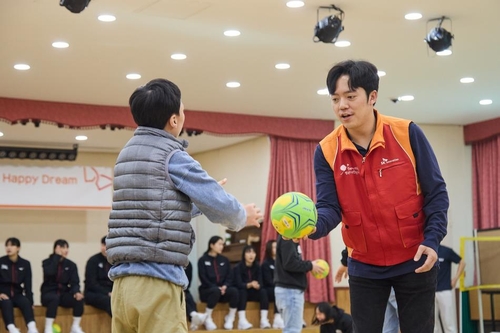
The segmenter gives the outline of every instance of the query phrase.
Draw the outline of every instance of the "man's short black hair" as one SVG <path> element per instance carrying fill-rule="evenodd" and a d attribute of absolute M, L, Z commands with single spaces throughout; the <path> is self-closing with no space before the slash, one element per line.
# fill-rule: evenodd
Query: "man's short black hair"
<path fill-rule="evenodd" d="M 106 237 L 108 236 L 103 236 L 101 239 L 101 243 L 102 245 L 106 245 Z"/>
<path fill-rule="evenodd" d="M 345 75 L 349 77 L 348 85 L 351 90 L 355 90 L 360 87 L 364 89 L 368 98 L 370 93 L 375 90 L 378 91 L 379 87 L 379 78 L 376 66 L 366 61 L 358 61 L 348 60 L 335 64 L 330 70 L 327 76 L 327 80 L 326 81 L 328 90 L 330 95 L 334 94 L 337 86 L 337 82 L 339 78 Z"/>

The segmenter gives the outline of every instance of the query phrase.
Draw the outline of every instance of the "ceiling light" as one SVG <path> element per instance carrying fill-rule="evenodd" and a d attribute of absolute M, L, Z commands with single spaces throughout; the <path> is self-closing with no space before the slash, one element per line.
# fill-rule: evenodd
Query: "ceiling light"
<path fill-rule="evenodd" d="M 465 78 L 461 78 L 460 81 L 462 83 L 470 83 L 474 82 L 474 78 L 470 77 L 463 77 Z"/>
<path fill-rule="evenodd" d="M 454 37 L 452 34 L 442 27 L 442 24 L 445 19 L 450 20 L 443 15 L 440 19 L 433 19 L 428 22 L 439 20 L 438 26 L 432 29 L 428 34 L 425 40 L 430 48 L 436 52 L 447 50 L 452 44 L 452 40 Z"/>
<path fill-rule="evenodd" d="M 292 8 L 299 8 L 304 6 L 304 2 L 303 1 L 299 1 L 296 0 L 292 1 L 288 1 L 286 4 L 287 7 Z"/>
<path fill-rule="evenodd" d="M 441 56 L 448 56 L 452 54 L 452 51 L 448 49 L 449 50 L 445 50 L 437 52 L 436 51 L 436 55 Z"/>
<path fill-rule="evenodd" d="M 63 6 L 73 13 L 79 13 L 83 11 L 88 5 L 91 0 L 59 0 L 60 6 Z"/>
<path fill-rule="evenodd" d="M 492 104 L 492 100 L 490 99 L 483 99 L 485 100 L 480 100 L 479 103 L 481 105 L 488 105 Z"/>
<path fill-rule="evenodd" d="M 184 54 L 181 53 L 171 54 L 171 59 L 178 60 L 183 60 L 187 58 L 188 57 Z"/>
<path fill-rule="evenodd" d="M 398 101 L 412 101 L 414 100 L 414 96 L 410 95 L 406 95 L 398 97 Z"/>
<path fill-rule="evenodd" d="M 377 71 L 378 76 L 381 77 L 385 76 L 386 74 L 386 72 L 384 71 L 378 70 L 380 71 Z"/>
<path fill-rule="evenodd" d="M 313 42 L 335 43 L 339 35 L 344 29 L 342 22 L 344 18 L 344 12 L 339 8 L 332 4 L 330 7 L 326 7 L 322 6 L 317 9 L 317 23 L 314 29 L 315 33 L 314 32 Z M 319 10 L 322 9 L 335 10 L 340 13 L 337 15 L 331 15 L 324 18 L 320 21 L 319 18 Z"/>
<path fill-rule="evenodd" d="M 83 135 L 79 135 L 75 137 L 76 140 L 81 141 L 85 141 L 89 138 L 87 136 Z"/>
<path fill-rule="evenodd" d="M 240 87 L 240 83 L 238 82 L 233 82 L 235 81 L 226 83 L 226 86 L 230 88 L 235 88 Z"/>
<path fill-rule="evenodd" d="M 0 137 L 4 136 L 4 133 L 2 132 L 0 132 Z"/>
<path fill-rule="evenodd" d="M 116 20 L 116 17 L 114 15 L 104 14 L 98 16 L 98 20 L 104 22 L 112 22 Z"/>
<path fill-rule="evenodd" d="M 27 64 L 15 64 L 14 67 L 16 70 L 29 70 L 30 68 L 31 67 Z"/>
<path fill-rule="evenodd" d="M 136 73 L 129 73 L 131 74 L 127 74 L 126 77 L 128 79 L 133 80 L 140 79 L 141 77 L 141 75 Z"/>
<path fill-rule="evenodd" d="M 351 45 L 352 44 L 348 41 L 338 41 L 333 44 L 337 47 L 347 47 Z"/>
<path fill-rule="evenodd" d="M 417 20 L 422 18 L 422 14 L 418 13 L 409 13 L 405 15 L 405 19 L 408 20 Z"/>
<path fill-rule="evenodd" d="M 275 65 L 275 68 L 278 69 L 289 69 L 290 67 L 291 66 L 287 63 L 279 63 Z"/>
<path fill-rule="evenodd" d="M 328 89 L 326 88 L 318 90 L 317 89 L 317 94 L 320 95 L 328 95 L 329 93 Z"/>
<path fill-rule="evenodd" d="M 53 42 L 52 45 L 54 48 L 68 48 L 69 46 L 70 45 L 66 42 L 60 41 L 56 42 Z"/>
<path fill-rule="evenodd" d="M 228 37 L 235 37 L 240 35 L 241 34 L 240 31 L 236 30 L 226 30 L 225 32 L 224 30 L 224 35 Z"/>

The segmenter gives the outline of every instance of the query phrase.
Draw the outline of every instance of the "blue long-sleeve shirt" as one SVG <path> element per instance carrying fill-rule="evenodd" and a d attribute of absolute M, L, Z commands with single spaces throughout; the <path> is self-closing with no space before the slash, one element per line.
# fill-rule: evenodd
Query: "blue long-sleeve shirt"
<path fill-rule="evenodd" d="M 232 230 L 240 230 L 246 225 L 246 212 L 244 208 L 233 196 L 226 192 L 218 182 L 208 175 L 206 171 L 202 169 L 201 165 L 195 160 L 185 151 L 176 151 L 166 162 L 165 171 L 177 189 L 188 196 L 194 204 L 192 212 L 193 217 L 202 213 L 212 222 L 221 224 L 226 227 Z M 169 281 L 186 289 L 189 283 L 184 268 L 180 266 L 162 263 L 142 262 L 137 263 L 126 263 L 113 266 L 110 270 L 109 275 L 112 280 L 120 276 L 133 275 L 149 276 Z"/>
<path fill-rule="evenodd" d="M 424 232 L 424 240 L 421 244 L 431 248 L 437 252 L 439 244 L 446 234 L 447 224 L 447 212 L 449 205 L 449 201 L 445 183 L 440 171 L 436 157 L 429 143 L 422 130 L 415 123 L 410 123 L 409 129 L 410 143 L 416 162 L 416 171 L 424 199 L 424 210 L 426 217 Z M 318 220 L 315 233 L 308 237 L 312 239 L 317 239 L 325 236 L 342 221 L 341 208 L 338 199 L 336 186 L 332 169 L 326 160 L 319 144 L 314 154 L 314 165 L 316 177 L 316 181 Z M 371 278 L 386 278 L 408 273 L 423 265 L 425 261 L 425 255 L 417 262 L 412 260 L 393 266 L 384 267 L 364 264 L 349 257 L 348 270 L 350 275 Z M 363 147 L 356 145 L 360 154 L 365 156 L 367 152 Z"/>

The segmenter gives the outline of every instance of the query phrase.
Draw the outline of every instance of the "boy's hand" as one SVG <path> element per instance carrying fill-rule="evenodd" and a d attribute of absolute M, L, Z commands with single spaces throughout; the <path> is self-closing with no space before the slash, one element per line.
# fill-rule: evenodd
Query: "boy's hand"
<path fill-rule="evenodd" d="M 223 178 L 222 180 L 218 181 L 219 185 L 224 186 L 226 184 L 227 180 L 227 178 Z"/>
<path fill-rule="evenodd" d="M 260 227 L 260 223 L 262 222 L 263 218 L 261 211 L 254 203 L 245 205 L 246 215 L 247 217 L 246 226 L 253 226 Z"/>
<path fill-rule="evenodd" d="M 312 272 L 316 274 L 320 274 L 319 275 L 323 274 L 324 270 L 321 266 L 317 264 L 317 260 L 313 260 L 315 261 L 312 261 L 313 269 L 312 267 Z"/>

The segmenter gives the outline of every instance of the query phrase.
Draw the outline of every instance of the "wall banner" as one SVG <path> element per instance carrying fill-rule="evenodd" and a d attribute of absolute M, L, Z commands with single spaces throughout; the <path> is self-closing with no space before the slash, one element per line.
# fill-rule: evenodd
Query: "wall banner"
<path fill-rule="evenodd" d="M 0 208 L 39 208 L 62 209 L 110 209 L 112 200 L 112 169 L 103 167 L 76 166 L 72 167 L 33 167 L 4 165 L 0 167 Z"/>

